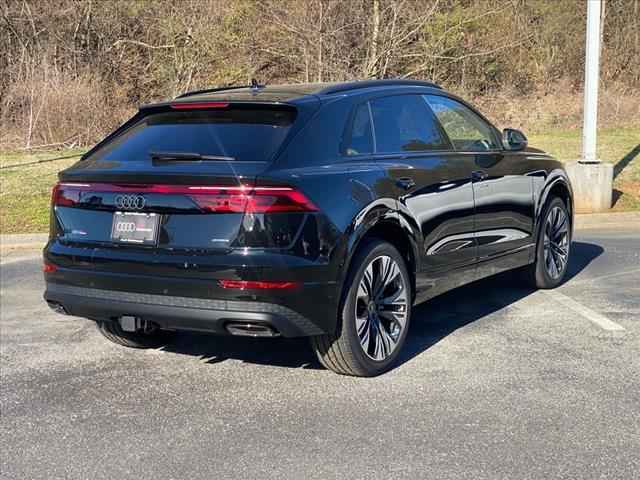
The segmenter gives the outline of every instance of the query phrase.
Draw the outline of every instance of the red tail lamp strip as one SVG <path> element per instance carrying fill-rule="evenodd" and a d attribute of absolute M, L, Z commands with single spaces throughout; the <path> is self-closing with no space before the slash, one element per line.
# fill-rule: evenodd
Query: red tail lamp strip
<path fill-rule="evenodd" d="M 43 262 L 42 271 L 45 273 L 52 273 L 57 271 L 57 267 L 55 265 L 45 262 L 44 264 Z"/>
<path fill-rule="evenodd" d="M 79 183 L 63 182 L 56 185 L 53 190 L 52 199 L 53 205 L 64 206 L 72 206 L 78 203 L 82 192 L 124 193 L 182 195 L 188 195 L 203 211 L 219 213 L 269 213 L 292 212 L 309 212 L 318 211 L 318 207 L 301 192 L 291 187 L 261 186 L 252 187 L 244 185 L 234 186 L 171 185 L 161 184 L 118 184 L 96 183 Z"/>
<path fill-rule="evenodd" d="M 250 289 L 290 289 L 298 287 L 299 284 L 295 282 L 289 282 L 253 281 L 229 280 L 220 280 L 219 282 L 222 287 L 226 289 L 243 289 L 241 290 Z"/>

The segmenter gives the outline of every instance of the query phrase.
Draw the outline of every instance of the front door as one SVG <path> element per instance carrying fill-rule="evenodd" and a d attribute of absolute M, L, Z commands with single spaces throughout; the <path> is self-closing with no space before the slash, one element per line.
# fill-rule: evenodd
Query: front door
<path fill-rule="evenodd" d="M 512 253 L 522 252 L 522 257 L 526 263 L 533 240 L 534 212 L 533 187 L 533 177 L 528 175 L 526 158 L 522 153 L 505 151 L 495 129 L 478 114 L 465 105 L 449 97 L 428 95 L 429 103 L 442 125 L 455 149 L 473 158 L 474 165 L 472 175 L 475 206 L 475 236 L 477 241 L 479 262 L 496 263 L 491 261 Z M 515 267 L 506 258 L 504 268 Z"/>

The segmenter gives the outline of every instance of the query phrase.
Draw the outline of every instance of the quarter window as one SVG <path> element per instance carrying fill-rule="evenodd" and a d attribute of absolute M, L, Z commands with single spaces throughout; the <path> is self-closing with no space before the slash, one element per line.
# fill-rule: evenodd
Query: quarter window
<path fill-rule="evenodd" d="M 498 149 L 499 147 L 492 127 L 474 112 L 462 104 L 450 98 L 434 95 L 425 95 L 424 97 L 430 106 L 446 133 L 454 147 L 458 151 L 470 151 L 474 152 Z"/>
<path fill-rule="evenodd" d="M 375 99 L 370 102 L 374 127 L 377 153 L 392 153 L 418 151 L 428 151 L 449 149 L 450 147 L 445 137 L 442 133 L 435 118 L 422 98 L 418 95 L 400 95 Z"/>
<path fill-rule="evenodd" d="M 351 156 L 356 155 L 369 154 L 373 152 L 373 139 L 371 122 L 368 103 L 364 103 L 357 107 L 352 120 L 350 128 L 345 137 L 345 141 L 343 150 L 346 155 Z"/>

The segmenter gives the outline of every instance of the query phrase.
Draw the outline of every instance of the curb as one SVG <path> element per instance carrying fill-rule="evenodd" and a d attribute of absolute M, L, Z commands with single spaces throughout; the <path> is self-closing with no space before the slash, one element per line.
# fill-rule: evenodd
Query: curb
<path fill-rule="evenodd" d="M 575 214 L 575 228 L 579 230 L 585 229 L 610 228 L 622 228 L 635 227 L 640 230 L 640 212 L 616 212 L 614 213 L 580 214 Z M 3 253 L 7 251 L 29 249 L 34 250 L 43 248 L 47 242 L 49 234 L 43 233 L 41 234 L 10 234 L 0 235 L 0 251 Z"/>
<path fill-rule="evenodd" d="M 575 229 L 579 230 L 584 229 L 596 229 L 600 228 L 604 229 L 609 228 L 635 228 L 640 229 L 640 212 L 610 212 L 606 213 L 584 214 L 575 214 Z"/>
<path fill-rule="evenodd" d="M 3 235 L 0 235 L 0 254 L 4 254 L 11 251 L 18 250 L 36 250 L 44 248 L 48 240 L 48 234 L 7 234 Z"/>

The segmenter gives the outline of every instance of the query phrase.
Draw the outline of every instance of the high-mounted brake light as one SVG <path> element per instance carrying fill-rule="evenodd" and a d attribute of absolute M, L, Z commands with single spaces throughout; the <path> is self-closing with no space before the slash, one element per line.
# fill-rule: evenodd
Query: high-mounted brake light
<path fill-rule="evenodd" d="M 220 108 L 225 108 L 229 106 L 229 102 L 192 102 L 188 103 L 173 103 L 170 105 L 172 109 L 181 110 L 203 109 Z"/>
<path fill-rule="evenodd" d="M 298 287 L 298 283 L 285 281 L 281 282 L 265 281 L 252 281 L 230 280 L 220 280 L 219 282 L 222 287 L 226 289 L 290 289 Z"/>
<path fill-rule="evenodd" d="M 83 192 L 125 193 L 148 194 L 183 195 L 190 197 L 201 210 L 214 213 L 266 213 L 309 212 L 318 211 L 317 207 L 302 193 L 290 187 L 268 186 L 259 186 L 253 187 L 244 185 L 232 186 L 142 184 L 72 183 L 68 182 L 61 182 L 54 187 L 52 195 L 52 204 L 59 206 L 73 206 L 79 202 Z"/>

